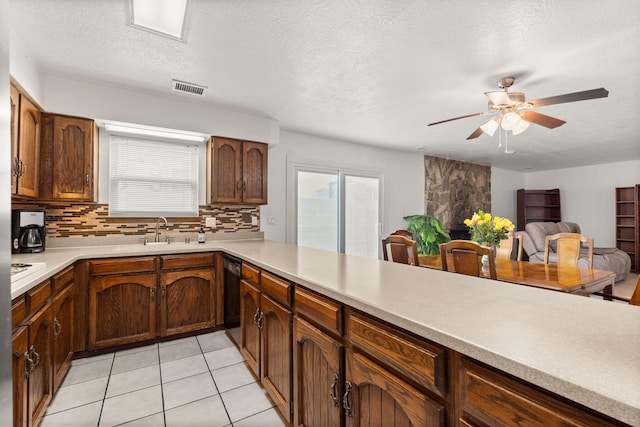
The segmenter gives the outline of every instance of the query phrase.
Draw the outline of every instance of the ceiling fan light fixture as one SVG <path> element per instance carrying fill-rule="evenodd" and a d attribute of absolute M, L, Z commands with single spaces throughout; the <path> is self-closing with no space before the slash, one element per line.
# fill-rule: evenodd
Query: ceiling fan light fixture
<path fill-rule="evenodd" d="M 495 119 L 491 119 L 479 127 L 485 133 L 491 136 L 493 136 L 498 128 L 499 127 L 498 123 Z"/>
<path fill-rule="evenodd" d="M 516 113 L 512 112 L 511 112 L 504 114 L 504 115 L 501 120 L 501 127 L 505 130 L 512 130 L 518 126 L 522 121 L 521 117 Z"/>
<path fill-rule="evenodd" d="M 524 120 L 521 119 L 519 124 L 512 130 L 513 135 L 517 135 L 523 132 L 528 128 L 530 124 L 528 121 Z"/>

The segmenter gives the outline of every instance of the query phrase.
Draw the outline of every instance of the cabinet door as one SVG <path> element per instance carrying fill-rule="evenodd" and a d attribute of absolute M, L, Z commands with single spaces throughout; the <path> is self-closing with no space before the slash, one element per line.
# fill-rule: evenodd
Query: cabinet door
<path fill-rule="evenodd" d="M 242 198 L 244 203 L 253 204 L 267 204 L 267 172 L 268 168 L 267 161 L 267 145 L 262 143 L 244 142 L 242 154 L 243 181 Z"/>
<path fill-rule="evenodd" d="M 240 286 L 241 312 L 241 326 L 240 324 L 241 337 L 240 350 L 243 355 L 245 360 L 256 376 L 260 377 L 260 331 L 257 326 L 257 320 L 260 314 L 260 293 L 257 288 L 242 280 Z"/>
<path fill-rule="evenodd" d="M 74 325 L 74 285 L 70 284 L 55 297 L 53 304 L 53 351 L 52 355 L 53 377 L 53 388 L 55 394 L 65 374 L 69 367 L 73 353 Z"/>
<path fill-rule="evenodd" d="M 445 422 L 445 412 L 443 407 L 432 400 L 427 396 L 366 357 L 358 353 L 346 351 L 346 389 L 343 398 L 347 426 L 393 426 L 397 427 L 422 426 L 443 426 Z"/>
<path fill-rule="evenodd" d="M 242 141 L 224 138 L 214 137 L 212 140 L 209 160 L 210 198 L 209 202 L 220 203 L 238 203 L 242 202 Z"/>
<path fill-rule="evenodd" d="M 37 107 L 22 95 L 20 98 L 20 114 L 18 152 L 18 157 L 20 162 L 19 169 L 19 177 L 17 183 L 17 194 L 23 196 L 38 197 L 38 176 L 39 154 L 41 123 L 41 114 Z"/>
<path fill-rule="evenodd" d="M 52 186 L 52 198 L 57 199 L 72 199 L 89 200 L 93 199 L 94 137 L 93 132 L 94 124 L 93 120 L 60 116 L 54 116 L 53 123 L 53 144 L 52 151 L 53 155 Z"/>
<path fill-rule="evenodd" d="M 12 344 L 13 404 L 13 427 L 27 427 L 28 423 L 28 418 L 27 413 L 28 409 L 27 405 L 28 401 L 27 393 L 28 387 L 28 379 L 32 365 L 28 350 L 28 327 L 22 327 L 15 332 L 12 337 Z"/>
<path fill-rule="evenodd" d="M 52 377 L 51 358 L 52 348 L 53 326 L 52 305 L 48 302 L 44 307 L 33 316 L 29 323 L 29 347 L 28 352 L 33 362 L 33 368 L 30 373 L 28 384 L 28 412 L 30 419 L 30 425 L 34 426 L 38 425 L 52 396 Z"/>
<path fill-rule="evenodd" d="M 262 334 L 261 359 L 261 382 L 277 406 L 280 412 L 286 420 L 290 422 L 293 414 L 291 410 L 292 394 L 292 312 L 262 293 L 260 304 L 261 315 L 258 324 Z"/>
<path fill-rule="evenodd" d="M 340 426 L 343 390 L 342 384 L 344 380 L 341 361 L 343 350 L 342 344 L 322 332 L 307 322 L 296 317 L 294 321 L 294 335 L 295 339 L 294 356 L 294 425 L 308 427 Z"/>
<path fill-rule="evenodd" d="M 18 89 L 12 85 L 10 87 L 10 102 L 11 132 L 11 194 L 16 194 L 17 188 L 17 178 L 19 171 L 18 144 L 19 122 L 20 108 L 19 110 L 20 100 L 20 95 Z"/>
<path fill-rule="evenodd" d="M 142 275 L 119 275 L 95 277 L 90 280 L 89 287 L 89 349 L 93 349 L 146 340 L 156 338 L 156 274 L 144 274 Z"/>
<path fill-rule="evenodd" d="M 167 272 L 160 273 L 160 336 L 166 336 L 215 326 L 215 282 L 214 273 L 212 267 L 192 270 Z"/>

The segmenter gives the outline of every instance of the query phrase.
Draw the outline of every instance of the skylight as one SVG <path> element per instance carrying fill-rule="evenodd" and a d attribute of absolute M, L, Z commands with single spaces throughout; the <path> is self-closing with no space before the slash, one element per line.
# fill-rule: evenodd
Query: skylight
<path fill-rule="evenodd" d="M 131 14 L 131 24 L 132 26 L 180 40 L 184 40 L 184 25 L 186 18 L 186 13 L 188 6 L 188 0 L 130 0 Z"/>

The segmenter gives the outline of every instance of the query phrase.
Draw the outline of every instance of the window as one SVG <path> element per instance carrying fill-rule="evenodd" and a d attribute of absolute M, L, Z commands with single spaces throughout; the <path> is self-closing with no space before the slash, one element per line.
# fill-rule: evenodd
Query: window
<path fill-rule="evenodd" d="M 109 215 L 119 217 L 192 216 L 198 216 L 198 195 L 199 145 L 120 136 L 111 134 L 110 138 L 109 195 Z"/>
<path fill-rule="evenodd" d="M 301 166 L 294 166 L 295 174 L 295 217 L 296 243 L 299 245 L 363 256 L 378 258 L 380 243 L 380 178 L 360 173 Z"/>

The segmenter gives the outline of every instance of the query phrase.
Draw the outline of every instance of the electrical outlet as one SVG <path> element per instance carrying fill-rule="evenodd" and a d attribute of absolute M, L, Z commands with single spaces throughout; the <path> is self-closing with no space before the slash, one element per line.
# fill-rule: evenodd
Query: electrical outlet
<path fill-rule="evenodd" d="M 251 223 L 251 224 L 255 226 L 256 225 L 258 225 L 258 220 L 257 216 L 252 216 Z"/>
<path fill-rule="evenodd" d="M 214 217 L 206 217 L 205 219 L 205 223 L 206 227 L 215 229 L 216 227 L 216 218 Z"/>

